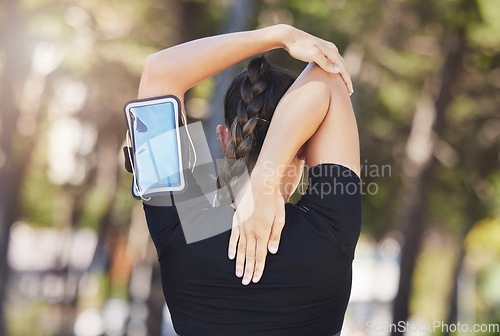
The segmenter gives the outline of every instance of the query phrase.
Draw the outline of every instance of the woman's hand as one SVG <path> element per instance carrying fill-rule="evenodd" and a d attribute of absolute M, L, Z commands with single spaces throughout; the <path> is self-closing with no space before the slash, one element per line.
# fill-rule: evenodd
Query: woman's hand
<path fill-rule="evenodd" d="M 283 47 L 294 58 L 308 63 L 313 62 L 317 64 L 324 70 L 331 73 L 339 73 L 347 87 L 348 93 L 353 94 L 353 87 L 351 78 L 343 58 L 339 53 L 338 49 L 335 44 L 321 39 L 293 27 L 285 25 L 284 30 L 288 32 L 284 34 L 283 43 Z"/>
<path fill-rule="evenodd" d="M 230 238 L 228 254 L 229 258 L 233 260 L 236 255 L 236 274 L 239 278 L 243 276 L 242 283 L 247 286 L 252 280 L 255 283 L 259 281 L 263 273 L 268 249 L 273 254 L 277 252 L 281 234 L 285 220 L 284 198 L 276 187 L 272 187 L 270 184 L 265 185 L 262 180 L 258 181 L 255 179 L 250 178 L 250 182 L 243 193 L 243 197 L 236 203 L 236 211 L 233 218 L 233 226 Z"/>

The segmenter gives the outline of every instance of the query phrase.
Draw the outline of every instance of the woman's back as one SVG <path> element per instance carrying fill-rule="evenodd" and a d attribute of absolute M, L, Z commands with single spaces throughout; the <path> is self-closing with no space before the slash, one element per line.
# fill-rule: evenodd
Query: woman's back
<path fill-rule="evenodd" d="M 183 230 L 175 207 L 144 206 L 150 232 L 157 249 L 162 272 L 164 294 L 170 310 L 175 329 L 181 335 L 334 335 L 341 328 L 351 289 L 351 265 L 361 223 L 361 207 L 359 179 L 355 173 L 344 166 L 333 164 L 321 164 L 311 168 L 309 172 L 310 185 L 306 193 L 296 205 L 286 203 L 286 219 L 278 254 L 267 256 L 266 270 L 259 283 L 243 286 L 234 273 L 235 261 L 227 259 L 227 247 L 230 231 L 190 244 L 186 243 Z M 191 210 L 191 221 L 209 224 L 212 219 L 232 221 L 228 208 L 213 208 L 207 203 Z M 202 193 L 190 175 L 191 194 Z"/>
<path fill-rule="evenodd" d="M 282 81 L 278 71 L 274 71 L 263 58 L 254 59 L 230 87 L 225 102 L 225 125 L 218 125 L 215 131 L 226 158 L 233 160 L 219 175 L 220 187 L 229 186 L 245 165 L 250 172 L 250 187 L 235 195 L 236 217 L 244 220 L 225 232 L 200 241 L 187 243 L 184 234 L 192 228 L 213 228 L 222 222 L 229 229 L 235 211 L 228 206 L 214 209 L 201 196 L 192 202 L 182 202 L 188 195 L 177 196 L 174 207 L 144 206 L 149 229 L 158 251 L 164 292 L 176 330 L 181 336 L 218 335 L 337 335 L 340 331 L 351 289 L 351 264 L 360 229 L 361 213 L 359 179 L 359 145 L 356 122 L 349 96 L 353 91 L 349 73 L 335 45 L 289 26 L 278 25 L 258 30 L 221 35 L 193 41 L 169 48 L 149 56 L 146 62 L 139 89 L 139 98 L 171 94 L 180 97 L 182 107 L 184 93 L 199 82 L 246 58 L 277 48 L 285 48 L 293 58 L 310 63 L 295 81 Z M 297 184 L 304 161 L 311 167 L 308 192 L 296 205 L 284 204 Z M 191 192 L 202 194 L 191 176 L 187 183 Z M 178 214 L 186 215 L 181 226 Z"/>

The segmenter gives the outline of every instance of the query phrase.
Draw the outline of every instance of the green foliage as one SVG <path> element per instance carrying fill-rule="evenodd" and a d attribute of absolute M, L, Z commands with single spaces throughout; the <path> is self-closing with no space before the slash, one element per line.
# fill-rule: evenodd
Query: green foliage
<path fill-rule="evenodd" d="M 8 336 L 23 336 L 27 335 L 38 336 L 49 336 L 53 334 L 41 328 L 38 322 L 42 319 L 43 315 L 47 313 L 46 303 L 39 301 L 33 301 L 25 302 L 12 307 L 8 310 L 7 317 L 9 324 Z"/>
<path fill-rule="evenodd" d="M 453 238 L 448 238 L 444 232 L 434 231 L 427 238 L 423 250 L 418 259 L 413 280 L 414 289 L 410 308 L 418 317 L 427 321 L 441 321 L 446 320 L 446 316 L 448 312 L 448 300 L 451 290 L 449 285 L 453 280 L 453 266 L 455 261 L 456 255 L 454 248 L 455 242 Z"/>
<path fill-rule="evenodd" d="M 55 201 L 60 191 L 60 187 L 50 182 L 46 176 L 46 143 L 40 141 L 39 145 L 33 156 L 32 160 L 25 178 L 24 187 L 21 191 L 21 197 L 22 201 L 21 206 L 23 216 L 22 219 L 30 225 L 37 227 L 49 227 L 53 226 L 56 202 Z"/>
<path fill-rule="evenodd" d="M 381 103 L 384 104 L 391 114 L 392 117 L 402 122 L 408 122 L 409 118 L 412 115 L 413 103 L 416 99 L 418 94 L 415 90 L 414 86 L 405 81 L 395 81 L 386 82 L 381 88 L 379 92 Z M 386 121 L 386 128 L 391 128 L 391 124 Z M 374 127 L 375 130 L 379 130 L 382 126 Z M 381 133 L 386 133 L 385 131 Z"/>
<path fill-rule="evenodd" d="M 490 189 L 491 195 L 490 204 L 489 204 L 493 214 L 495 214 L 496 218 L 500 218 L 500 174 L 498 173 L 490 178 Z"/>
<path fill-rule="evenodd" d="M 466 239 L 466 245 L 468 250 L 472 252 L 484 250 L 493 252 L 500 256 L 500 219 L 496 218 L 489 218 L 483 220 L 476 224 L 474 228 L 470 231 Z"/>
<path fill-rule="evenodd" d="M 471 25 L 468 32 L 471 42 L 481 47 L 484 47 L 490 50 L 490 52 L 498 52 L 500 49 L 500 22 L 498 19 L 500 16 L 500 2 L 493 0 L 479 0 L 477 1 L 482 21 Z"/>
<path fill-rule="evenodd" d="M 88 193 L 84 203 L 84 210 L 80 219 L 79 225 L 83 227 L 89 227 L 98 230 L 99 228 L 100 219 L 102 218 L 109 207 L 111 206 L 109 198 L 105 194 L 104 196 L 99 188 L 94 188 L 88 192 Z"/>

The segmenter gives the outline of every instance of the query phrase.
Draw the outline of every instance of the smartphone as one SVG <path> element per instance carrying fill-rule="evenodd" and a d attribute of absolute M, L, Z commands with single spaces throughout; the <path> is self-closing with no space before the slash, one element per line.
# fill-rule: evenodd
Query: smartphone
<path fill-rule="evenodd" d="M 180 110 L 181 106 L 178 98 L 171 95 L 131 101 L 125 105 L 125 114 L 131 139 L 132 155 L 134 170 L 134 185 L 133 190 L 134 196 L 145 197 L 165 194 L 174 191 L 184 191 L 186 184 L 184 178 L 179 126 Z"/>

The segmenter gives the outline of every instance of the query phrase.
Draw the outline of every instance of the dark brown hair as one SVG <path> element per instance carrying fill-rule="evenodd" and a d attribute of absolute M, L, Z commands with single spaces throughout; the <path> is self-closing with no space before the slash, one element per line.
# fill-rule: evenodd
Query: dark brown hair
<path fill-rule="evenodd" d="M 225 118 L 225 123 L 229 130 L 231 139 L 226 148 L 226 161 L 217 179 L 218 188 L 228 185 L 231 181 L 242 174 L 246 168 L 251 172 L 257 160 L 275 110 L 280 100 L 297 77 L 287 70 L 270 64 L 265 57 L 261 55 L 251 60 L 245 70 L 236 76 L 227 91 L 224 102 Z"/>

